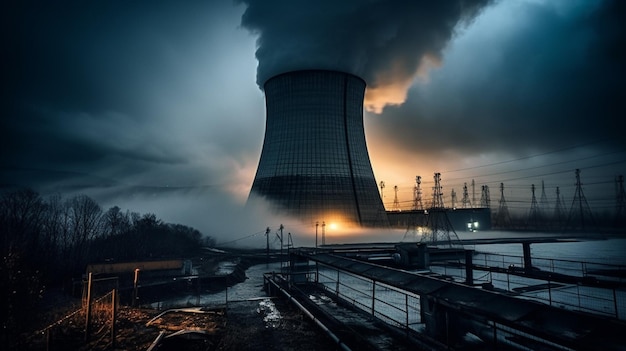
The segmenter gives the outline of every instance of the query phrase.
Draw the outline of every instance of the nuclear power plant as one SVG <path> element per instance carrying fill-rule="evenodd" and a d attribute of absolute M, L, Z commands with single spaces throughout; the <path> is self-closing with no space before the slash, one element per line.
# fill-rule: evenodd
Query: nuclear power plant
<path fill-rule="evenodd" d="M 367 227 L 388 226 L 388 220 L 373 173 L 366 144 L 363 122 L 363 103 L 366 84 L 364 80 L 354 75 L 342 72 L 322 70 L 303 70 L 280 74 L 267 80 L 264 86 L 266 101 L 266 128 L 263 146 L 257 171 L 250 193 L 250 198 L 262 197 L 278 212 L 294 217 L 309 223 L 341 223 Z"/>

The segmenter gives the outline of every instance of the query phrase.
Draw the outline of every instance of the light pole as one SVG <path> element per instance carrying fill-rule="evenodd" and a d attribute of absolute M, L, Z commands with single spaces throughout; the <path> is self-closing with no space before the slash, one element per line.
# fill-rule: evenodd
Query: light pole
<path fill-rule="evenodd" d="M 315 223 L 315 246 L 317 249 L 318 245 L 318 231 L 319 223 L 317 220 Z"/>
<path fill-rule="evenodd" d="M 322 245 L 325 245 L 325 225 L 326 227 L 325 221 L 323 221 L 322 226 Z"/>

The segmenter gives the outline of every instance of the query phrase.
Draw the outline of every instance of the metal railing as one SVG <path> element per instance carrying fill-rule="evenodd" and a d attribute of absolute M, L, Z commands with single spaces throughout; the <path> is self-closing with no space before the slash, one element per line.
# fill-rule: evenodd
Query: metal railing
<path fill-rule="evenodd" d="M 317 270 L 317 281 L 324 289 L 340 298 L 345 302 L 390 324 L 399 327 L 418 331 L 423 329 L 420 313 L 420 296 L 362 277 L 327 267 L 323 267 Z"/>
<path fill-rule="evenodd" d="M 600 279 L 606 282 L 613 283 L 613 287 L 597 287 L 592 284 L 573 283 L 564 283 L 556 279 L 549 279 L 550 274 L 545 274 L 546 278 L 537 278 L 537 276 L 518 274 L 524 270 L 524 259 L 520 256 L 476 252 L 473 259 L 474 269 L 474 283 L 478 285 L 484 283 L 493 285 L 494 289 L 503 290 L 523 298 L 528 298 L 557 307 L 603 315 L 626 320 L 626 293 L 624 272 L 626 272 L 626 266 L 568 260 L 532 257 L 532 269 L 544 272 L 585 279 L 590 283 Z M 440 262 L 430 266 L 431 270 L 436 273 L 451 277 L 458 281 L 465 281 L 466 272 L 462 262 Z M 487 271 L 497 267 L 500 271 Z"/>
<path fill-rule="evenodd" d="M 344 303 L 371 315 L 388 324 L 402 329 L 414 335 L 427 335 L 426 320 L 422 320 L 422 298 L 426 298 L 396 287 L 389 286 L 380 282 L 318 263 L 317 269 L 305 273 L 307 283 L 316 283 L 328 292 L 330 296 L 335 296 Z M 473 343 L 476 343 L 477 347 L 511 347 L 517 349 L 530 349 L 534 346 L 542 345 L 557 350 L 571 350 L 571 348 L 548 341 L 536 336 L 487 319 L 479 318 L 462 311 L 455 311 L 464 315 L 469 324 L 467 332 L 474 335 Z M 452 346 L 447 340 L 438 340 L 445 345 Z M 456 268 L 460 273 L 464 270 Z"/>

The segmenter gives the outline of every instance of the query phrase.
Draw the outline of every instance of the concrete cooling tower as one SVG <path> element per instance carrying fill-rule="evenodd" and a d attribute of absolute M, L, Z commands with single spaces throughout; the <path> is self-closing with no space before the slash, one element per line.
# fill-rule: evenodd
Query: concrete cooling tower
<path fill-rule="evenodd" d="M 363 102 L 366 83 L 359 77 L 342 72 L 318 70 L 306 70 L 286 73 L 271 77 L 264 85 L 266 100 L 266 129 L 263 147 L 256 175 L 251 189 L 250 198 L 262 197 L 268 201 L 276 211 L 295 217 L 309 223 L 342 223 L 366 227 L 379 227 L 388 225 L 387 215 L 380 197 L 369 159 L 363 125 Z"/>

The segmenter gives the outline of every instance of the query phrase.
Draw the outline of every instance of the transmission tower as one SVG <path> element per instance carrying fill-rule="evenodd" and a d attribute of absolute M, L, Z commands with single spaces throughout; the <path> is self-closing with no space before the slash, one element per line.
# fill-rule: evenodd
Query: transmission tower
<path fill-rule="evenodd" d="M 407 230 L 402 240 L 402 241 L 406 241 L 408 239 L 416 239 L 419 235 L 418 231 L 426 225 L 424 217 L 420 216 L 418 218 L 418 211 L 423 211 L 424 209 L 422 198 L 421 180 L 421 176 L 416 176 L 416 185 L 414 186 L 414 190 L 413 209 L 415 212 L 409 216 L 407 226 Z"/>
<path fill-rule="evenodd" d="M 428 231 L 423 234 L 420 242 L 429 243 L 432 245 L 442 245 L 451 247 L 460 241 L 447 215 L 443 200 L 443 195 L 441 183 L 441 173 L 434 173 L 434 179 L 435 185 L 433 188 L 433 200 L 432 207 L 428 210 L 426 227 Z"/>
<path fill-rule="evenodd" d="M 535 185 L 533 184 L 531 185 L 532 197 L 531 202 L 531 206 L 528 219 L 526 225 L 526 227 L 536 228 L 540 225 L 541 221 L 541 216 L 539 207 L 535 194 Z"/>
<path fill-rule="evenodd" d="M 434 180 L 435 184 L 433 188 L 433 200 L 431 208 L 439 208 L 443 209 L 444 207 L 442 187 L 440 182 L 441 180 L 441 174 L 439 173 L 434 173 Z"/>
<path fill-rule="evenodd" d="M 393 208 L 392 206 L 393 211 L 400 211 L 400 207 L 398 197 L 398 185 L 394 186 L 394 197 Z"/>
<path fill-rule="evenodd" d="M 489 189 L 488 185 L 483 185 L 481 189 L 482 189 L 481 196 L 481 207 L 486 208 L 490 208 L 490 196 Z"/>
<path fill-rule="evenodd" d="M 422 236 L 420 242 L 436 246 L 444 246 L 449 247 L 456 246 L 460 241 L 448 217 L 446 208 L 431 208 L 428 212 L 427 217 L 426 230 Z"/>
<path fill-rule="evenodd" d="M 467 183 L 464 183 L 463 189 L 462 208 L 470 208 L 471 206 L 468 193 Z"/>
<path fill-rule="evenodd" d="M 564 224 L 565 214 L 565 207 L 559 187 L 557 185 L 556 190 L 556 203 L 554 211 L 554 219 L 558 227 L 562 226 Z"/>
<path fill-rule="evenodd" d="M 580 178 L 580 170 L 577 168 L 575 172 L 576 176 L 576 188 L 575 193 L 568 217 L 567 224 L 567 228 L 582 230 L 586 230 L 589 224 L 595 227 L 595 224 L 591 210 L 582 189 L 582 184 Z"/>
<path fill-rule="evenodd" d="M 416 185 L 414 188 L 414 200 L 413 209 L 416 210 L 423 210 L 422 196 L 421 183 L 421 176 L 416 176 Z"/>
<path fill-rule="evenodd" d="M 379 188 L 380 186 L 381 194 L 381 199 L 383 202 L 384 205 L 384 193 L 385 183 L 384 181 L 380 181 Z"/>
<path fill-rule="evenodd" d="M 547 197 L 545 190 L 545 185 L 543 179 L 541 182 L 541 194 L 539 202 L 539 207 L 542 217 L 543 215 L 548 213 L 549 209 L 549 205 Z"/>
<path fill-rule="evenodd" d="M 500 183 L 500 192 L 501 196 L 499 202 L 499 206 L 495 221 L 496 226 L 501 227 L 507 227 L 511 225 L 511 220 L 508 209 L 504 194 L 504 187 L 503 183 Z"/>
<path fill-rule="evenodd" d="M 471 183 L 472 191 L 472 200 L 469 207 L 472 207 L 476 205 L 476 201 L 475 186 L 475 182 L 473 178 Z"/>
<path fill-rule="evenodd" d="M 451 208 L 453 209 L 457 208 L 456 207 L 457 196 L 456 193 L 454 189 L 452 189 L 451 192 Z"/>
<path fill-rule="evenodd" d="M 615 223 L 616 226 L 621 227 L 626 221 L 626 193 L 624 189 L 623 183 L 624 179 L 622 174 L 616 177 L 616 200 Z"/>

